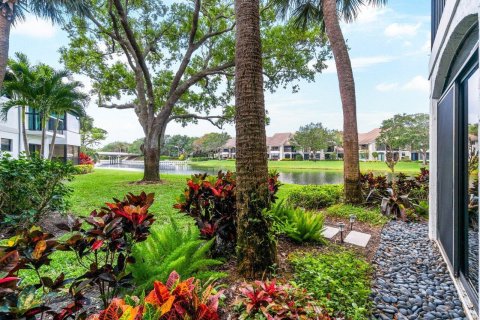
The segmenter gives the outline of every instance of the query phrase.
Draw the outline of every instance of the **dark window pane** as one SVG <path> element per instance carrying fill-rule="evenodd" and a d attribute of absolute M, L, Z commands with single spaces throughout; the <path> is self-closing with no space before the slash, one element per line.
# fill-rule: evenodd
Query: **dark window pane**
<path fill-rule="evenodd" d="M 2 151 L 12 151 L 12 139 L 1 138 L 1 142 L 0 149 Z"/>

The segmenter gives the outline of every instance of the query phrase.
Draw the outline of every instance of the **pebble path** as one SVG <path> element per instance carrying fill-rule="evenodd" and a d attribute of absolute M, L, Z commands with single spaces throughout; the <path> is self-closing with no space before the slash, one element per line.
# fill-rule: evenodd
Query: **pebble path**
<path fill-rule="evenodd" d="M 439 319 L 466 319 L 458 294 L 448 272 L 447 267 L 435 243 L 428 239 L 428 225 L 419 223 L 406 223 L 394 221 L 385 226 L 382 232 L 380 244 L 373 261 L 375 271 L 372 298 L 374 306 L 373 319 L 424 319 L 428 320 Z"/>

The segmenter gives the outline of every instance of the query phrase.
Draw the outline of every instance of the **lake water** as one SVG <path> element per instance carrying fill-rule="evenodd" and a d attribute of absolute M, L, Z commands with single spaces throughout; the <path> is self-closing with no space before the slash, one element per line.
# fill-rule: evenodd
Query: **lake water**
<path fill-rule="evenodd" d="M 284 183 L 305 185 L 310 184 L 318 185 L 325 184 L 339 184 L 343 183 L 343 172 L 339 171 L 302 170 L 279 170 L 280 176 L 280 181 Z M 176 174 L 189 175 L 199 173 L 204 173 L 215 174 L 221 170 L 226 171 L 226 168 L 197 168 L 193 165 L 179 165 L 181 166 L 165 165 L 161 164 L 160 174 Z M 133 171 L 143 171 L 143 163 L 139 162 L 125 162 L 120 164 L 116 164 L 102 163 L 96 166 L 99 168 L 104 168 L 119 169 Z"/>

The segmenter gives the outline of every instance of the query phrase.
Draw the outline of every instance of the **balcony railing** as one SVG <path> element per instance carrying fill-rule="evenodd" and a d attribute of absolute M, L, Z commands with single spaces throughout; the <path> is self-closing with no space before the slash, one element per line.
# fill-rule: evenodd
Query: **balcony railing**
<path fill-rule="evenodd" d="M 443 12 L 445 6 L 446 0 L 432 0 L 432 4 L 431 8 L 432 12 L 431 21 L 431 44 L 433 45 L 438 29 Z"/>

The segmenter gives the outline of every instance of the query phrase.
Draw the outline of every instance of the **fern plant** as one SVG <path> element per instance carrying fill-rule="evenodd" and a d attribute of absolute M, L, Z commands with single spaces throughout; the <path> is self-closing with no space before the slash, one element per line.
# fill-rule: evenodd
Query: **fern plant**
<path fill-rule="evenodd" d="M 324 216 L 321 214 L 286 205 L 281 201 L 270 209 L 266 214 L 271 217 L 273 224 L 273 231 L 278 234 L 284 234 L 291 239 L 297 242 L 309 242 L 307 241 L 321 242 L 325 241 L 322 234 L 324 227 Z"/>
<path fill-rule="evenodd" d="M 210 270 L 212 266 L 220 265 L 224 262 L 209 257 L 209 252 L 214 240 L 207 241 L 200 239 L 200 234 L 197 228 L 191 226 L 181 227 L 171 217 L 170 224 L 162 225 L 154 225 L 151 229 L 151 234 L 147 240 L 139 244 L 133 248 L 133 255 L 135 262 L 130 269 L 137 287 L 136 292 L 138 294 L 153 288 L 154 281 L 161 281 L 165 282 L 172 271 L 176 271 L 183 278 L 194 277 L 201 280 L 216 279 L 226 276 L 226 274 Z"/>

